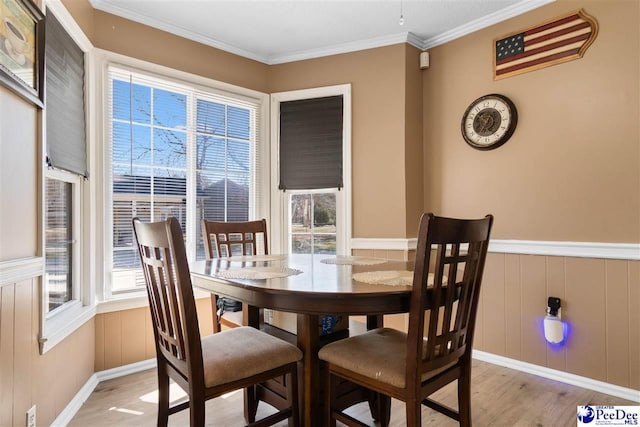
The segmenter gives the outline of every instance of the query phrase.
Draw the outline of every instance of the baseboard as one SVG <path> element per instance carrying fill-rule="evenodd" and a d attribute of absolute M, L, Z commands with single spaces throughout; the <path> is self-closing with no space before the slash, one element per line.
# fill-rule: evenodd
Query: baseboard
<path fill-rule="evenodd" d="M 87 399 L 88 399 L 99 382 L 97 375 L 94 373 L 69 403 L 61 412 L 51 425 L 53 427 L 63 427 L 68 425 Z"/>
<path fill-rule="evenodd" d="M 96 387 L 100 382 L 128 375 L 146 370 L 151 369 L 156 367 L 156 358 L 146 360 L 94 373 L 69 403 L 58 416 L 51 425 L 53 427 L 63 427 L 68 425 L 87 399 L 88 399 Z"/>
<path fill-rule="evenodd" d="M 124 376 L 135 373 L 154 368 L 156 367 L 157 360 L 153 358 L 106 370 L 100 371 L 95 374 L 100 382 Z"/>
<path fill-rule="evenodd" d="M 474 350 L 472 357 L 478 360 L 524 372 L 534 375 L 591 390 L 632 401 L 636 402 L 640 402 L 640 390 L 631 389 L 561 371 L 493 354 L 481 351 Z"/>

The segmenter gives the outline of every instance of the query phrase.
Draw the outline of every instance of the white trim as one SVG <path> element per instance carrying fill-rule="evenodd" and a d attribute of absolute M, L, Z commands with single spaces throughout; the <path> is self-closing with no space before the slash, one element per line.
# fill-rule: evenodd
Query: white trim
<path fill-rule="evenodd" d="M 93 45 L 69 12 L 64 5 L 61 0 L 43 0 L 43 9 L 45 12 L 48 7 L 54 14 L 57 19 L 76 43 L 81 50 L 85 53 L 93 49 Z"/>
<path fill-rule="evenodd" d="M 101 314 L 139 308 L 148 307 L 148 298 L 145 292 L 137 292 L 135 295 L 130 293 L 123 297 L 119 298 L 114 298 L 102 301 L 97 304 L 96 310 L 96 314 Z M 210 298 L 210 293 L 198 289 L 194 289 L 194 298 L 197 299 Z"/>
<path fill-rule="evenodd" d="M 82 306 L 80 302 L 75 301 L 72 307 L 50 317 L 47 316 L 41 333 L 38 339 L 40 346 L 40 354 L 44 354 L 61 342 L 87 322 L 95 317 L 96 313 L 96 306 Z"/>
<path fill-rule="evenodd" d="M 21 281 L 43 276 L 44 272 L 44 257 L 29 257 L 27 258 L 23 258 L 5 261 L 0 261 L 0 287 L 16 283 Z"/>
<path fill-rule="evenodd" d="M 640 260 L 640 244 L 610 243 L 586 242 L 564 242 L 542 241 L 514 240 L 491 240 L 489 247 L 489 251 L 503 253 L 556 256 L 598 258 L 613 259 Z"/>
<path fill-rule="evenodd" d="M 52 427 L 63 426 L 67 426 L 72 420 L 84 403 L 90 396 L 100 382 L 132 374 L 150 369 L 155 368 L 158 361 L 154 358 L 114 368 L 94 373 L 87 381 L 73 398 L 55 419 L 51 425 Z"/>
<path fill-rule="evenodd" d="M 352 249 L 379 250 L 402 250 L 406 251 L 411 250 L 415 250 L 417 246 L 417 238 L 407 239 L 381 238 L 352 238 L 351 245 Z"/>
<path fill-rule="evenodd" d="M 632 401 L 636 402 L 640 402 L 640 390 L 630 389 L 601 381 L 553 369 L 517 360 L 485 352 L 473 349 L 472 358 L 496 365 L 505 367 L 576 386 Z"/>
<path fill-rule="evenodd" d="M 489 252 L 496 253 L 539 255 L 573 257 L 582 257 L 600 259 L 640 260 L 640 244 L 630 243 L 571 242 L 540 241 L 522 240 L 491 240 L 489 247 Z M 351 242 L 352 249 L 402 250 L 414 250 L 417 246 L 417 239 L 354 238 Z"/>
<path fill-rule="evenodd" d="M 122 8 L 115 5 L 111 2 L 106 2 L 102 0 L 90 0 L 92 7 L 99 10 L 118 16 L 173 34 L 216 48 L 234 54 L 261 62 L 266 63 L 266 58 L 249 51 L 234 46 L 208 37 L 205 37 L 201 34 L 177 26 L 167 22 L 151 18 L 145 15 L 134 12 L 128 9 Z"/>
<path fill-rule="evenodd" d="M 63 427 L 68 425 L 87 399 L 89 398 L 96 387 L 99 383 L 99 381 L 96 374 L 93 374 L 81 388 L 72 399 L 51 424 L 51 427 Z"/>
<path fill-rule="evenodd" d="M 467 23 L 461 26 L 424 40 L 422 48 L 427 49 L 446 43 L 507 20 L 553 2 L 557 0 L 531 0 L 520 2 L 492 14 L 488 15 Z"/>
<path fill-rule="evenodd" d="M 157 364 L 157 358 L 152 358 L 141 361 L 97 372 L 94 374 L 100 382 L 136 373 L 144 371 L 150 369 L 155 368 Z"/>
<path fill-rule="evenodd" d="M 340 44 L 327 47 L 306 50 L 279 55 L 265 56 L 202 35 L 185 28 L 182 28 L 167 22 L 151 18 L 142 14 L 123 8 L 103 0 L 89 0 L 93 8 L 138 22 L 212 47 L 269 65 L 279 64 L 322 57 L 403 43 L 407 43 L 423 50 L 443 44 L 530 11 L 557 0 L 532 0 L 522 1 L 511 6 L 435 36 L 423 40 L 414 34 L 409 32 L 400 33 Z M 61 0 L 47 0 L 59 2 Z"/>
<path fill-rule="evenodd" d="M 384 36 L 363 40 L 335 45 L 327 47 L 307 50 L 298 52 L 281 55 L 266 57 L 261 61 L 269 65 L 274 65 L 329 56 L 346 53 L 387 46 L 404 43 L 407 43 L 421 49 L 423 45 L 423 41 L 418 37 L 411 33 L 403 33 Z"/>

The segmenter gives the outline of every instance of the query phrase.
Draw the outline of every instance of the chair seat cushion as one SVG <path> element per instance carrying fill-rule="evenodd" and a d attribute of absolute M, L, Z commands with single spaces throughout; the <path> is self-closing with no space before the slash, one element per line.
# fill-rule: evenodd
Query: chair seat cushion
<path fill-rule="evenodd" d="M 251 327 L 246 326 L 225 330 L 202 338 L 202 346 L 205 380 L 205 386 L 211 387 L 248 377 L 289 363 L 299 361 L 302 357 L 302 352 L 295 346 Z"/>
<path fill-rule="evenodd" d="M 323 347 L 318 354 L 320 359 L 358 374 L 400 388 L 405 388 L 407 334 L 391 328 L 379 328 L 365 333 L 331 343 Z M 422 382 L 455 365 L 455 361 L 443 367 L 426 373 L 422 375 Z"/>

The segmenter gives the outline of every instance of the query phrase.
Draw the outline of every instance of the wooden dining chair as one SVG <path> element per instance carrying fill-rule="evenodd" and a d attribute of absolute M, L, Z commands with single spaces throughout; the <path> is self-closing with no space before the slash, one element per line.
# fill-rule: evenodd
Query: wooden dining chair
<path fill-rule="evenodd" d="M 346 407 L 337 396 L 340 384 L 356 384 L 373 392 L 404 401 L 406 408 L 406 425 L 412 427 L 421 426 L 421 405 L 425 405 L 458 421 L 463 426 L 471 426 L 470 389 L 472 343 L 479 295 L 493 218 L 488 214 L 484 219 L 468 220 L 437 217 L 432 214 L 423 214 L 419 227 L 418 242 L 410 303 L 408 333 L 388 328 L 380 328 L 326 345 L 319 351 L 319 358 L 325 362 L 326 416 L 333 427 L 337 420 L 352 426 L 365 425 L 343 412 Z M 455 380 L 458 380 L 458 410 L 447 407 L 429 398 L 432 393 Z M 388 425 L 389 417 L 389 412 L 379 419 L 383 426 Z"/>
<path fill-rule="evenodd" d="M 267 225 L 265 219 L 252 221 L 232 222 L 210 221 L 202 218 L 201 225 L 203 241 L 206 259 L 246 255 L 268 254 Z M 223 299 L 216 294 L 211 294 L 212 313 L 217 313 L 214 317 L 213 331 L 218 333 L 223 325 L 230 328 L 241 326 L 243 322 L 243 314 L 245 310 L 239 311 L 229 311 L 224 308 L 224 301 L 234 301 L 227 298 Z"/>
<path fill-rule="evenodd" d="M 152 319 L 156 350 L 159 397 L 157 426 L 167 426 L 169 415 L 190 408 L 190 427 L 204 426 L 205 416 L 205 401 L 231 391 L 242 388 L 248 389 L 253 396 L 262 392 L 260 383 L 278 377 L 285 386 L 280 396 L 271 396 L 268 402 L 280 410 L 260 420 L 257 425 L 272 425 L 288 418 L 289 425 L 297 426 L 299 422 L 297 379 L 297 363 L 302 357 L 301 351 L 293 345 L 248 326 L 231 329 L 201 338 L 189 269 L 187 261 L 182 231 L 177 220 L 173 217 L 161 222 L 143 223 L 135 217 L 133 226 L 144 274 Z M 169 379 L 173 379 L 188 395 L 188 400 L 171 406 L 169 400 Z M 248 423 L 254 423 L 257 410 L 258 400 L 254 398 L 244 410 Z"/>

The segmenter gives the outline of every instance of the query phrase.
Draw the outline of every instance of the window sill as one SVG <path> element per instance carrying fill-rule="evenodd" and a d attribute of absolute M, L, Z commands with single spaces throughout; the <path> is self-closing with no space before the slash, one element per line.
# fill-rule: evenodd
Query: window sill
<path fill-rule="evenodd" d="M 96 309 L 96 314 L 100 314 L 146 307 L 148 307 L 148 297 L 142 293 L 138 293 L 125 297 L 113 298 L 99 302 Z M 194 296 L 196 299 L 209 298 L 210 293 L 196 289 L 194 289 Z"/>
<path fill-rule="evenodd" d="M 44 354 L 61 342 L 90 320 L 95 317 L 96 311 L 96 306 L 81 306 L 78 302 L 77 306 L 70 308 L 45 320 L 44 329 L 38 340 L 40 347 L 40 355 Z"/>

